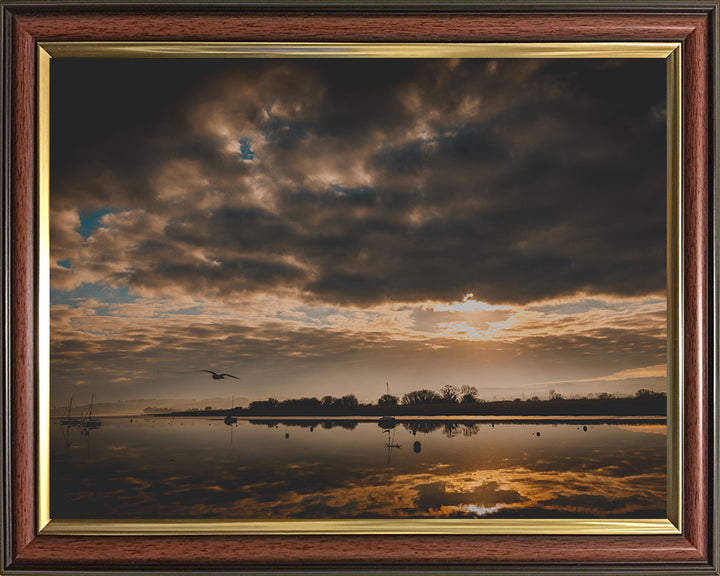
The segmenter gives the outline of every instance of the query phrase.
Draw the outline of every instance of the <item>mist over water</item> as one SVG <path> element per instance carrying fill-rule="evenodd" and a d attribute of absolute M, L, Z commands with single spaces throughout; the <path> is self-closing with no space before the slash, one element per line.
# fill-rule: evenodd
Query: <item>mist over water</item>
<path fill-rule="evenodd" d="M 376 422 L 304 420 L 300 421 L 240 420 L 229 427 L 219 418 L 104 418 L 101 427 L 85 435 L 51 420 L 51 517 L 57 519 L 196 519 L 312 519 L 430 517 L 605 518 L 666 518 L 666 427 L 664 423 L 514 423 L 467 418 L 460 421 L 418 420 L 397 423 L 395 428 L 385 431 Z"/>

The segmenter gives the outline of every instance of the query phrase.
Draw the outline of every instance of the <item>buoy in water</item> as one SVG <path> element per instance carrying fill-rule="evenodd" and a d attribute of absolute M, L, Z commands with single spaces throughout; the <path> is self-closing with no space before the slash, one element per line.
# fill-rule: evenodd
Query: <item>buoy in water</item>
<path fill-rule="evenodd" d="M 413 449 L 415 453 L 420 453 L 421 451 L 421 444 L 419 441 L 415 441 L 413 445 Z"/>

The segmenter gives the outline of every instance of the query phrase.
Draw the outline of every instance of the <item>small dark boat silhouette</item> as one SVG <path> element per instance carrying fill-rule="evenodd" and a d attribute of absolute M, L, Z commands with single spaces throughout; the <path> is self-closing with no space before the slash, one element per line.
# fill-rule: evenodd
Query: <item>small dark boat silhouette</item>
<path fill-rule="evenodd" d="M 101 425 L 101 421 L 97 420 L 98 419 L 94 419 L 92 420 L 86 421 L 81 424 L 81 427 L 83 431 L 89 430 L 93 430 L 99 428 Z"/>
<path fill-rule="evenodd" d="M 233 424 L 237 423 L 238 419 L 232 415 L 232 411 L 234 410 L 234 397 L 233 395 L 231 402 L 231 413 L 225 416 L 224 421 L 226 425 L 230 426 Z"/>
<path fill-rule="evenodd" d="M 81 420 L 79 419 L 64 419 L 59 422 L 63 426 L 71 426 L 69 427 L 77 426 L 81 424 Z"/>
<path fill-rule="evenodd" d="M 396 421 L 394 417 L 390 416 L 384 416 L 378 419 L 378 426 L 385 430 L 395 429 L 396 425 Z"/>
<path fill-rule="evenodd" d="M 378 419 L 378 426 L 384 430 L 390 430 L 396 428 L 396 421 L 394 417 L 390 416 L 384 416 Z M 386 382 L 386 395 L 390 396 L 389 382 Z"/>

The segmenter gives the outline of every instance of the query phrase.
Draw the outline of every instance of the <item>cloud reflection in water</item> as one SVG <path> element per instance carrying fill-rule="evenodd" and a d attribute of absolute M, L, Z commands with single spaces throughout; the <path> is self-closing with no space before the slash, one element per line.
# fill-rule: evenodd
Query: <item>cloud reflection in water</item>
<path fill-rule="evenodd" d="M 360 423 L 354 428 L 289 428 L 281 423 L 277 428 L 240 421 L 231 432 L 221 421 L 196 418 L 183 420 L 143 419 L 131 424 L 123 419 L 106 419 L 101 430 L 94 431 L 91 439 L 72 439 L 68 448 L 61 426 L 52 424 L 51 473 L 51 517 L 56 518 L 207 518 L 224 519 L 456 517 L 512 517 L 525 518 L 572 517 L 653 518 L 666 516 L 666 438 L 664 425 L 590 425 L 587 433 L 574 424 L 498 424 L 493 428 L 483 423 L 416 427 L 415 432 L 398 426 L 396 440 L 400 445 L 386 461 L 385 436 L 375 423 Z M 413 441 L 422 439 L 422 452 L 413 452 Z"/>

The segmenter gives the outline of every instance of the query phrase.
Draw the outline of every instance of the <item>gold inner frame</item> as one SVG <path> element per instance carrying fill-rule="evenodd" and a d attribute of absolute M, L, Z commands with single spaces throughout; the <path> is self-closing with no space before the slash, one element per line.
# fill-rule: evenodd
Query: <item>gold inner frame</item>
<path fill-rule="evenodd" d="M 37 56 L 37 176 L 39 205 L 38 212 L 38 303 L 38 369 L 37 512 L 38 532 L 45 534 L 100 535 L 259 534 L 283 535 L 298 534 L 660 534 L 679 534 L 682 529 L 682 432 L 683 428 L 682 343 L 683 310 L 682 306 L 681 161 L 681 43 L 640 42 L 399 44 L 351 43 L 232 43 L 161 42 L 155 43 L 114 42 L 49 42 L 39 44 Z M 50 515 L 49 425 L 50 353 L 50 249 L 49 226 L 50 122 L 50 59 L 74 57 L 113 58 L 306 58 L 608 58 L 663 58 L 667 63 L 667 379 L 668 410 L 667 519 L 540 519 L 536 520 L 512 519 L 245 520 L 51 520 Z"/>

